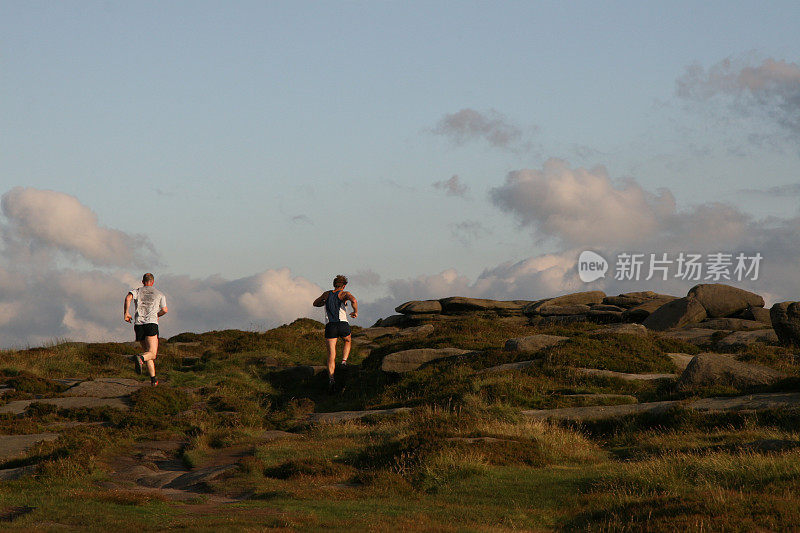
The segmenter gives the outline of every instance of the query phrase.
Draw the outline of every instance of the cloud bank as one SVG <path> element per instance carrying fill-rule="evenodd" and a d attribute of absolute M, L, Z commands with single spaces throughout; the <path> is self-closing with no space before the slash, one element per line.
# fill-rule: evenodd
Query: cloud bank
<path fill-rule="evenodd" d="M 451 196 L 462 197 L 466 196 L 468 190 L 468 186 L 462 183 L 458 175 L 453 175 L 451 178 L 433 183 L 434 188 L 444 191 L 446 195 Z"/>
<path fill-rule="evenodd" d="M 319 286 L 301 277 L 292 276 L 289 269 L 270 270 L 235 280 L 227 280 L 220 277 L 198 279 L 187 276 L 159 275 L 153 265 L 157 256 L 151 243 L 144 238 L 100 225 L 96 214 L 75 197 L 59 192 L 17 187 L 6 193 L 0 202 L 5 219 L 0 226 L 3 248 L 2 262 L 0 266 L 0 347 L 37 345 L 59 339 L 87 341 L 132 340 L 131 327 L 122 321 L 122 302 L 128 290 L 140 285 L 141 271 L 148 270 L 156 271 L 156 285 L 167 295 L 170 312 L 163 321 L 163 333 L 168 336 L 183 331 L 203 331 L 228 328 L 263 329 L 277 326 L 303 316 L 321 317 L 310 303 L 323 291 Z M 66 260 L 78 265 L 88 264 L 95 268 L 85 269 L 62 266 Z M 134 274 L 121 268 L 132 265 L 140 269 Z"/>

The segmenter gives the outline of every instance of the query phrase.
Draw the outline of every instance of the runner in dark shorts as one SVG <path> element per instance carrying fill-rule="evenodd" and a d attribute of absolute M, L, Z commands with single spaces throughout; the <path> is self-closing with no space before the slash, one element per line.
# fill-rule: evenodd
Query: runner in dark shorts
<path fill-rule="evenodd" d="M 124 303 L 124 321 L 134 323 L 135 338 L 141 345 L 143 353 L 134 356 L 134 370 L 140 375 L 146 367 L 151 379 L 151 385 L 158 386 L 158 379 L 156 378 L 154 361 L 157 357 L 159 329 L 158 324 L 158 319 L 167 313 L 166 297 L 161 292 L 154 288 L 154 275 L 146 272 L 142 279 L 143 286 L 132 289 L 127 293 Z M 134 317 L 129 312 L 129 308 L 132 301 L 135 307 Z"/>
<path fill-rule="evenodd" d="M 358 315 L 358 304 L 356 298 L 350 293 L 344 290 L 348 280 L 344 275 L 337 275 L 333 281 L 334 289 L 325 292 L 312 303 L 316 307 L 325 307 L 325 335 L 327 350 L 327 365 L 329 376 L 329 392 L 334 392 L 336 388 L 334 376 L 335 368 L 336 346 L 338 339 L 342 338 L 344 342 L 342 364 L 346 366 L 351 347 L 351 332 L 346 308 L 349 301 L 352 305 L 353 310 L 349 316 L 355 319 Z"/>

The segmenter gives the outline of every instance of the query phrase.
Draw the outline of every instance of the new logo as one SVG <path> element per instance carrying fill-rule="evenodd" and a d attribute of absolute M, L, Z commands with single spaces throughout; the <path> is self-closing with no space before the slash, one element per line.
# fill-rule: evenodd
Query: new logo
<path fill-rule="evenodd" d="M 580 279 L 584 282 L 588 283 L 604 277 L 608 269 L 608 262 L 600 255 L 592 251 L 582 251 L 579 257 L 578 266 L 578 272 Z"/>

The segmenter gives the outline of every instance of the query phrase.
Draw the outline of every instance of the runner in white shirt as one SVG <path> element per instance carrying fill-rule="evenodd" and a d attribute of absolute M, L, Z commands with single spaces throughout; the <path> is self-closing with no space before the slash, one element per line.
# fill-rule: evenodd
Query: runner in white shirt
<path fill-rule="evenodd" d="M 138 288 L 131 289 L 125 297 L 124 306 L 124 320 L 129 323 L 133 321 L 136 340 L 140 342 L 144 353 L 135 356 L 134 360 L 136 373 L 141 374 L 144 366 L 146 365 L 153 386 L 159 385 L 156 377 L 154 361 L 157 357 L 158 343 L 158 319 L 168 312 L 165 295 L 154 288 L 154 277 L 152 273 L 145 273 L 142 280 L 143 286 Z M 129 309 L 132 300 L 135 305 L 135 318 L 130 315 Z"/>

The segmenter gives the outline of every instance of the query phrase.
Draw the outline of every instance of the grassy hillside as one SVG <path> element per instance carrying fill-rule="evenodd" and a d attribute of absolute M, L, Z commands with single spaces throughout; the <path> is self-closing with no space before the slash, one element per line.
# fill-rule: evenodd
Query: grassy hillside
<path fill-rule="evenodd" d="M 682 389 L 672 380 L 633 381 L 579 372 L 580 367 L 632 373 L 677 373 L 666 353 L 697 354 L 697 346 L 652 335 L 590 334 L 600 326 L 584 323 L 546 328 L 474 316 L 435 323 L 432 335 L 423 338 L 387 336 L 354 347 L 349 368 L 337 370 L 343 390 L 334 396 L 326 393 L 326 374 L 311 367 L 323 363 L 322 324 L 306 319 L 262 333 L 233 330 L 182 334 L 162 342 L 157 364 L 161 387 L 143 387 L 122 398 L 130 410 L 101 406 L 64 408 L 37 400 L 68 397 L 75 382 L 108 378 L 138 379 L 128 358 L 138 350 L 129 343 L 67 343 L 21 351 L 0 352 L 0 379 L 8 388 L 0 397 L 0 407 L 33 399 L 21 414 L 0 414 L 0 435 L 58 434 L 1 463 L 0 470 L 23 469 L 26 475 L 0 482 L 0 526 L 25 530 L 48 530 L 66 526 L 99 530 L 187 528 L 198 531 L 284 529 L 479 531 L 492 530 L 703 530 L 747 531 L 800 529 L 800 412 L 792 410 L 702 415 L 678 406 L 658 415 L 633 415 L 608 421 L 557 424 L 529 418 L 522 410 L 668 400 L 762 392 L 729 386 Z M 459 347 L 473 352 L 437 361 L 400 376 L 382 373 L 379 363 L 386 354 L 417 347 Z M 794 353 L 777 345 L 730 349 L 738 359 L 763 364 L 797 377 L 798 367 Z M 531 353 L 504 351 L 505 340 L 535 333 L 568 336 L 567 342 Z M 310 423 L 309 413 L 399 408 L 410 410 L 334 423 Z M 210 473 L 198 482 L 181 488 L 158 487 L 150 480 L 159 472 Z M 533 361 L 522 369 L 484 373 L 484 369 L 521 361 Z M 768 390 L 797 391 L 797 380 L 791 377 Z"/>

